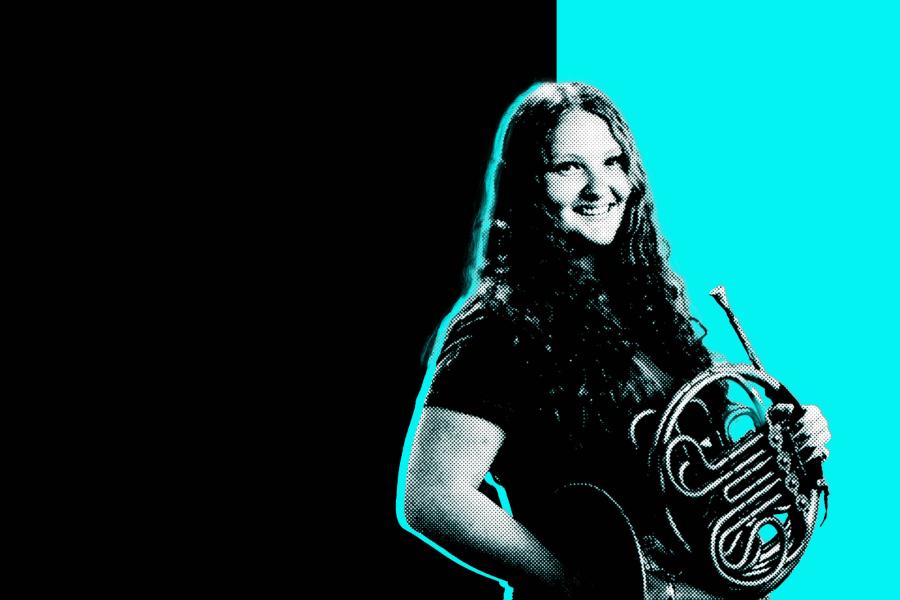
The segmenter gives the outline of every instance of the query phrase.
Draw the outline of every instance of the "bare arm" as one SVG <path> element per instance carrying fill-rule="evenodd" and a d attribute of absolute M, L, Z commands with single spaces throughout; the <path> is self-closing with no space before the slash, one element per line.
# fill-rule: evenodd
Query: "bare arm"
<path fill-rule="evenodd" d="M 408 468 L 404 503 L 406 519 L 409 525 L 466 563 L 512 583 L 527 581 L 554 588 L 563 588 L 563 569 L 557 558 L 527 529 L 477 489 L 506 437 L 503 430 L 487 420 L 444 408 L 425 406 L 413 443 Z"/>

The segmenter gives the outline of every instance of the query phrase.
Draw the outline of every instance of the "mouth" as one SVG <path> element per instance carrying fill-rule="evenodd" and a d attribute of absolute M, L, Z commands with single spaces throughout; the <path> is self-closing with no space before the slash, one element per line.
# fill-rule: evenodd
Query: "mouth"
<path fill-rule="evenodd" d="M 612 209 L 612 208 L 617 206 L 621 203 L 615 202 L 617 203 L 603 205 L 599 204 L 584 204 L 575 206 L 572 210 L 579 215 L 588 216 L 595 216 L 608 214 Z"/>

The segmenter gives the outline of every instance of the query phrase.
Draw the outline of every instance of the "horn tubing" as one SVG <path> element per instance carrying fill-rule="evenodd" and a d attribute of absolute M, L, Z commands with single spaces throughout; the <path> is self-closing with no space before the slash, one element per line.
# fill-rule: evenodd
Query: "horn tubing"
<path fill-rule="evenodd" d="M 747 354 L 755 368 L 761 371 L 765 371 L 759 358 L 754 351 L 747 337 L 736 316 L 729 305 L 724 286 L 720 285 L 709 292 L 726 313 L 733 328 L 737 334 Z"/>

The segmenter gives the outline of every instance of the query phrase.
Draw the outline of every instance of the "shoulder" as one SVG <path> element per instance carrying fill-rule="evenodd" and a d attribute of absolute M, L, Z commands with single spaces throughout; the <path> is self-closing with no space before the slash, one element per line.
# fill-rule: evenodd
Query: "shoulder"
<path fill-rule="evenodd" d="M 512 420 L 517 413 L 526 375 L 515 328 L 502 306 L 498 306 L 483 289 L 467 297 L 446 320 L 443 335 L 434 351 L 434 368 L 425 399 L 425 406 L 446 408 L 485 420 L 504 430 L 512 426 Z"/>
<path fill-rule="evenodd" d="M 463 349 L 479 348 L 486 351 L 491 350 L 500 351 L 511 350 L 518 346 L 519 340 L 516 321 L 507 302 L 508 292 L 503 286 L 492 282 L 485 282 L 475 292 L 464 299 L 457 309 L 449 315 L 440 347 L 439 357 L 444 361 L 451 360 Z"/>

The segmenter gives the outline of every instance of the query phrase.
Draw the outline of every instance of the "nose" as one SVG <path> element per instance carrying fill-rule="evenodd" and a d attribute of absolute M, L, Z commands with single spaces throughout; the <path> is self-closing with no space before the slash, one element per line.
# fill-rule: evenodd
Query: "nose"
<path fill-rule="evenodd" d="M 583 171 L 585 179 L 579 195 L 579 201 L 594 204 L 598 204 L 602 207 L 611 207 L 624 201 L 627 191 L 620 189 L 615 175 L 610 173 L 601 166 L 588 166 Z"/>
<path fill-rule="evenodd" d="M 585 183 L 581 191 L 580 195 L 582 199 L 588 201 L 612 204 L 618 201 L 607 182 L 597 173 L 592 169 L 585 170 Z"/>

